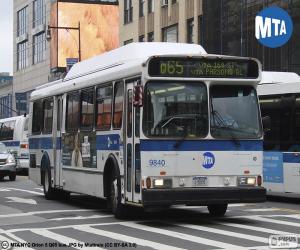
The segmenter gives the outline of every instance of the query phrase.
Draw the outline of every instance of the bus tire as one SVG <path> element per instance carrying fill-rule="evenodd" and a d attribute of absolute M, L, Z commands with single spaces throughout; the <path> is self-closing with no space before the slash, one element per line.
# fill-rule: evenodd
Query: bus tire
<path fill-rule="evenodd" d="M 211 216 L 216 217 L 220 217 L 224 216 L 227 210 L 228 204 L 214 204 L 212 205 L 208 205 L 208 210 Z"/>
<path fill-rule="evenodd" d="M 51 186 L 51 173 L 49 169 L 44 170 L 46 171 L 42 171 L 42 182 L 44 193 L 44 195 L 47 200 L 51 200 L 55 198 L 55 191 Z"/>
<path fill-rule="evenodd" d="M 11 173 L 9 176 L 9 180 L 11 181 L 15 181 L 16 179 L 16 173 Z"/>
<path fill-rule="evenodd" d="M 110 191 L 108 199 L 109 204 L 108 205 L 115 217 L 119 219 L 123 219 L 126 218 L 126 207 L 125 205 L 121 203 L 121 180 L 120 175 L 116 170 L 116 168 L 114 168 L 114 169 L 111 176 L 110 183 Z"/>

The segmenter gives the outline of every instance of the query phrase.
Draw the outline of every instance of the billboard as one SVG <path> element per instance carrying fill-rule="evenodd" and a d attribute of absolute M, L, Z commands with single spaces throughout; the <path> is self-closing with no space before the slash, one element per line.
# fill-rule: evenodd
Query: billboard
<path fill-rule="evenodd" d="M 98 55 L 116 48 L 119 46 L 119 6 L 111 4 L 95 4 L 67 2 L 63 2 L 59 1 L 52 4 L 51 9 L 51 15 L 50 26 L 59 28 L 51 28 L 51 68 L 57 68 L 66 67 L 66 58 L 79 58 L 79 48 L 80 48 L 81 60 L 87 59 L 94 56 Z M 80 24 L 80 47 L 79 45 L 79 31 L 76 29 L 68 29 L 68 27 L 78 28 Z"/>

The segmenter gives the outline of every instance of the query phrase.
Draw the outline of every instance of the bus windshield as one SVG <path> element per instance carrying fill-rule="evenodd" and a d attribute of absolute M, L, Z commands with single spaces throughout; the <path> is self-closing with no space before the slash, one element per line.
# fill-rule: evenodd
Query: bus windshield
<path fill-rule="evenodd" d="M 255 89 L 250 86 L 221 86 L 217 85 L 211 87 L 210 91 L 211 101 L 210 99 L 211 107 L 211 134 L 214 138 L 223 139 L 253 139 L 261 137 L 261 129 L 259 117 L 258 101 Z"/>
<path fill-rule="evenodd" d="M 204 138 L 208 132 L 208 116 L 207 93 L 206 86 L 202 83 L 164 82 L 150 82 L 146 85 L 145 92 L 145 100 L 143 120 L 143 130 L 146 136 L 157 137 L 174 137 L 179 138 L 184 137 L 188 138 L 199 137 Z"/>

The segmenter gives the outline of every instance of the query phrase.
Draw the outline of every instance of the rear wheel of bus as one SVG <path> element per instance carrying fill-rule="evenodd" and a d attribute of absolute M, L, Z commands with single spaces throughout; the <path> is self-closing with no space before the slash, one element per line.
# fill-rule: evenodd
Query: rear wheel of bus
<path fill-rule="evenodd" d="M 51 186 L 51 175 L 50 170 L 46 169 L 47 170 L 43 171 L 41 177 L 42 177 L 42 181 L 43 187 L 45 198 L 49 200 L 54 199 L 54 190 Z"/>
<path fill-rule="evenodd" d="M 224 216 L 227 210 L 228 204 L 215 204 L 211 205 L 208 205 L 208 210 L 211 216 L 218 217 Z"/>
<path fill-rule="evenodd" d="M 126 207 L 125 205 L 121 203 L 121 180 L 120 176 L 117 172 L 115 168 L 111 176 L 110 185 L 110 190 L 108 202 L 109 202 L 108 206 L 109 208 L 115 216 L 117 218 L 121 219 L 126 217 Z"/>

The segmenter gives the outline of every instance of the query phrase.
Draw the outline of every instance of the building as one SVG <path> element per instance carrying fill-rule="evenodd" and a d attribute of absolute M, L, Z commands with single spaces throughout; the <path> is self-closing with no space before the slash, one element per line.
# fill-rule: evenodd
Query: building
<path fill-rule="evenodd" d="M 120 46 L 132 42 L 142 42 L 146 41 L 151 42 L 172 42 L 195 43 L 199 43 L 199 20 L 201 20 L 202 10 L 202 0 L 119 0 L 120 14 Z"/>
<path fill-rule="evenodd" d="M 68 67 L 80 60 L 83 60 L 115 48 L 119 46 L 119 13 L 117 0 L 14 0 L 14 70 L 13 93 L 13 107 L 21 113 L 28 112 L 30 93 L 38 86 L 53 80 L 63 77 Z"/>
<path fill-rule="evenodd" d="M 300 49 L 299 45 L 300 37 L 300 0 L 176 0 L 120 0 L 120 46 L 130 42 L 157 41 L 180 42 L 197 43 L 201 44 L 208 53 L 256 57 L 262 62 L 264 70 L 271 71 L 292 71 L 300 74 Z M 271 49 L 263 46 L 255 39 L 255 18 L 256 14 L 266 7 L 274 5 L 283 8 L 291 15 L 294 25 L 294 30 L 292 38 L 287 45 L 276 49 Z"/>
<path fill-rule="evenodd" d="M 300 0 L 212 0 L 203 0 L 203 15 L 202 22 L 200 27 L 201 31 L 201 43 L 208 53 L 216 53 L 243 56 L 248 56 L 257 58 L 262 62 L 264 71 L 290 71 L 300 74 L 300 48 L 299 44 L 300 38 Z M 284 46 L 274 49 L 263 46 L 259 43 L 255 37 L 255 16 L 263 9 L 270 6 L 277 6 L 283 8 L 290 14 L 294 25 L 293 34 L 289 42 Z"/>
<path fill-rule="evenodd" d="M 12 93 L 13 81 L 13 77 L 9 75 L 9 73 L 4 72 L 0 74 L 0 119 L 10 117 L 15 114 L 12 113 L 14 113 L 12 109 Z"/>

